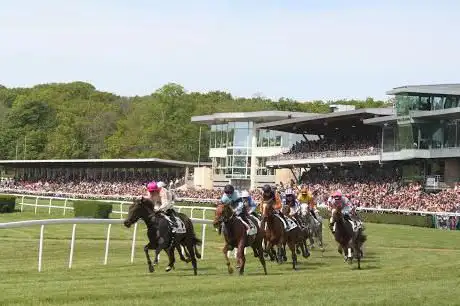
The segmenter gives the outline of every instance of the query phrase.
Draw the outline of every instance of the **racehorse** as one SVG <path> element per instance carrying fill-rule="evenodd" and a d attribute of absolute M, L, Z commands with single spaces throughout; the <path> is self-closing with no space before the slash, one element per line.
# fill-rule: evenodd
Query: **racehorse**
<path fill-rule="evenodd" d="M 357 258 L 358 265 L 358 269 L 361 269 L 360 263 L 362 256 L 362 246 L 367 239 L 366 235 L 364 235 L 361 226 L 355 232 L 352 225 L 349 221 L 345 220 L 341 211 L 335 207 L 332 211 L 332 220 L 336 225 L 334 236 L 335 240 L 339 245 L 339 253 L 343 253 L 345 261 L 352 265 L 353 257 Z"/>
<path fill-rule="evenodd" d="M 305 238 L 302 234 L 301 230 L 298 226 L 288 231 L 286 231 L 281 217 L 275 215 L 273 205 L 273 200 L 264 201 L 262 205 L 262 228 L 264 228 L 266 223 L 265 238 L 265 251 L 269 254 L 272 259 L 275 255 L 278 263 L 282 263 L 286 259 L 285 245 L 287 244 L 291 252 L 293 269 L 296 270 L 297 262 L 296 245 L 300 243 L 303 252 L 303 256 L 307 257 L 303 244 Z M 274 254 L 273 246 L 277 246 L 277 253 Z"/>
<path fill-rule="evenodd" d="M 256 218 L 249 216 L 255 228 L 255 232 L 249 235 L 247 233 L 247 228 L 242 222 L 240 218 L 236 216 L 231 207 L 228 205 L 221 204 L 217 206 L 216 211 L 215 218 L 213 223 L 216 228 L 221 228 L 224 223 L 224 233 L 225 245 L 222 250 L 228 269 L 228 273 L 232 275 L 233 271 L 230 261 L 228 257 L 228 251 L 234 249 L 232 248 L 237 247 L 237 261 L 239 269 L 239 274 L 243 276 L 246 260 L 244 252 L 245 247 L 252 247 L 254 253 L 254 257 L 258 257 L 261 264 L 264 270 L 265 275 L 267 275 L 266 263 L 263 255 L 262 240 L 263 242 L 264 233 L 263 229 L 259 227 Z"/>
<path fill-rule="evenodd" d="M 318 242 L 321 251 L 324 252 L 325 250 L 323 246 L 322 221 L 323 221 L 321 217 L 318 213 L 316 215 L 318 220 L 317 222 L 310 212 L 307 204 L 302 204 L 301 209 L 301 214 L 304 221 L 307 227 L 308 237 L 310 245 L 313 249 L 315 240 Z"/>
<path fill-rule="evenodd" d="M 140 219 L 144 221 L 147 227 L 147 235 L 150 242 L 144 246 L 144 250 L 147 260 L 148 267 L 150 272 L 154 272 L 154 268 L 148 252 L 149 248 L 155 250 L 155 262 L 157 262 L 159 253 L 164 249 L 168 255 L 169 261 L 166 271 L 167 272 L 174 268 L 175 259 L 174 254 L 174 249 L 180 245 L 185 247 L 192 263 L 194 275 L 197 275 L 197 263 L 195 253 L 196 245 L 202 242 L 196 238 L 192 223 L 185 221 L 189 218 L 182 214 L 178 214 L 185 226 L 185 233 L 172 233 L 172 228 L 168 220 L 154 212 L 154 205 L 151 200 L 144 198 L 140 198 L 133 201 L 129 208 L 128 215 L 123 224 L 128 228 Z"/>
<path fill-rule="evenodd" d="M 300 254 L 299 247 L 303 257 L 307 258 L 310 256 L 307 245 L 306 241 L 308 234 L 308 230 L 305 226 L 303 222 L 298 217 L 294 216 L 290 216 L 291 207 L 287 205 L 282 207 L 282 212 L 286 219 L 290 219 L 297 223 L 298 226 L 292 229 L 285 233 L 287 239 L 285 240 L 289 246 L 290 241 L 295 244 L 294 248 L 297 254 Z"/>

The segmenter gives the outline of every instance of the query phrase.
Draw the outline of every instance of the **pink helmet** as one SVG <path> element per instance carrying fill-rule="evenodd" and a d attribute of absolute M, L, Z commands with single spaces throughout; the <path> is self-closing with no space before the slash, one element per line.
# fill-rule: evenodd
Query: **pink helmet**
<path fill-rule="evenodd" d="M 155 181 L 150 182 L 147 186 L 147 190 L 150 192 L 153 192 L 161 190 L 160 189 L 160 188 Z"/>
<path fill-rule="evenodd" d="M 333 193 L 332 197 L 336 198 L 341 197 L 342 197 L 342 193 L 339 191 L 337 191 Z"/>

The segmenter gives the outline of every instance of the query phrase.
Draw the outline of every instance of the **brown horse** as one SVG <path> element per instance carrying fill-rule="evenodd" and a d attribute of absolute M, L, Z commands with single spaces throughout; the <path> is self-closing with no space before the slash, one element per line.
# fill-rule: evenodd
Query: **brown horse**
<path fill-rule="evenodd" d="M 256 229 L 255 233 L 251 235 L 247 235 L 246 227 L 242 222 L 239 217 L 237 217 L 229 205 L 221 204 L 217 206 L 216 211 L 215 218 L 213 223 L 216 228 L 221 228 L 224 224 L 224 231 L 225 245 L 222 250 L 228 269 L 229 275 L 234 272 L 227 254 L 229 250 L 233 250 L 237 246 L 237 261 L 239 269 L 239 274 L 243 276 L 246 260 L 244 252 L 245 247 L 252 247 L 255 257 L 258 257 L 261 264 L 264 270 L 265 276 L 267 273 L 266 264 L 263 255 L 262 241 L 264 236 L 263 230 L 259 227 L 256 218 L 250 217 L 252 222 Z"/>
<path fill-rule="evenodd" d="M 174 250 L 179 245 L 184 245 L 187 250 L 190 257 L 195 275 L 197 275 L 197 263 L 195 253 L 196 245 L 202 242 L 196 236 L 191 222 L 183 221 L 186 230 L 183 234 L 176 233 L 172 233 L 170 222 L 157 213 L 154 213 L 153 202 L 148 199 L 143 198 L 139 199 L 135 199 L 133 203 L 129 208 L 127 217 L 124 222 L 124 226 L 129 227 L 140 219 L 144 221 L 147 227 L 147 235 L 150 242 L 144 248 L 148 266 L 150 272 L 154 272 L 154 268 L 148 252 L 149 249 L 155 249 L 155 261 L 157 262 L 158 256 L 162 249 L 168 253 L 169 262 L 166 271 L 169 271 L 174 268 L 175 259 L 174 254 Z M 179 214 L 181 220 L 189 219 L 185 215 Z"/>
<path fill-rule="evenodd" d="M 286 241 L 285 235 L 285 231 L 283 222 L 275 215 L 273 206 L 276 202 L 272 199 L 268 200 L 264 200 L 261 204 L 262 220 L 261 224 L 261 228 L 265 230 L 264 242 L 265 246 L 265 252 L 269 255 L 271 260 L 275 260 L 275 258 L 278 263 L 282 263 L 286 257 L 284 247 L 283 247 Z M 275 253 L 274 247 L 277 246 L 277 250 Z"/>
<path fill-rule="evenodd" d="M 334 233 L 334 237 L 336 241 L 339 245 L 339 253 L 343 253 L 345 261 L 352 265 L 353 257 L 357 258 L 358 265 L 358 269 L 361 269 L 360 263 L 362 256 L 362 246 L 367 239 L 366 235 L 363 234 L 362 228 L 359 228 L 354 232 L 353 227 L 349 221 L 345 220 L 342 213 L 340 209 L 333 208 L 331 220 L 336 223 L 336 228 Z"/>

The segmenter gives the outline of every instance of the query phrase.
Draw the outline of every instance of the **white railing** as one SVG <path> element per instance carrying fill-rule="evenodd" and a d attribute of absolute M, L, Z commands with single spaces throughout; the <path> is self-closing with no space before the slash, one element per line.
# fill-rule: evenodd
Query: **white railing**
<path fill-rule="evenodd" d="M 76 234 L 76 224 L 108 224 L 106 238 L 105 251 L 103 264 L 107 266 L 110 240 L 111 224 L 122 224 L 123 220 L 113 219 L 93 219 L 75 218 L 73 219 L 59 219 L 37 220 L 20 221 L 5 223 L 0 223 L 0 229 L 16 228 L 40 225 L 39 251 L 38 256 L 38 272 L 42 272 L 42 265 L 44 234 L 44 229 L 45 225 L 73 224 L 68 264 L 68 268 L 71 269 L 73 261 L 74 250 Z M 208 224 L 212 224 L 212 220 L 207 220 L 191 218 L 191 222 L 203 225 L 202 240 L 202 259 L 203 257 L 205 238 L 205 226 Z M 135 223 L 133 232 L 131 248 L 131 255 L 130 262 L 133 263 L 134 261 L 136 238 L 138 223 Z"/>
<path fill-rule="evenodd" d="M 41 191 L 25 190 L 6 188 L 0 188 L 0 193 L 9 194 L 14 194 L 17 196 L 22 195 L 45 196 L 59 198 L 63 199 L 68 198 L 89 199 L 105 199 L 109 200 L 118 201 L 121 199 L 129 199 L 136 198 L 136 195 L 112 195 L 90 194 L 72 193 L 68 193 L 48 191 Z M 210 198 L 204 199 L 200 198 L 182 197 L 177 197 L 177 201 L 200 203 L 214 203 L 219 201 L 216 199 Z"/>
<path fill-rule="evenodd" d="M 448 212 L 440 212 L 420 211 L 409 210 L 399 209 L 388 209 L 380 208 L 360 207 L 356 207 L 356 210 L 361 211 L 369 211 L 378 213 L 381 212 L 387 212 L 399 214 L 407 214 L 426 215 L 447 216 L 453 216 L 460 217 L 460 213 Z"/>

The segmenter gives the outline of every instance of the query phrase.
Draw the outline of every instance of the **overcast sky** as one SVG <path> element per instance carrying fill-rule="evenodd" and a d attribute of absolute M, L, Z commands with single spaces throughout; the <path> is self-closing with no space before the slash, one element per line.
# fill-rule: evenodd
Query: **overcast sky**
<path fill-rule="evenodd" d="M 15 0 L 2 3 L 0 11 L 0 83 L 9 87 L 26 86 L 50 82 L 66 82 L 78 80 L 92 83 L 99 89 L 123 95 L 142 95 L 150 93 L 168 82 L 177 82 L 192 91 L 226 90 L 237 96 L 252 96 L 257 93 L 270 98 L 288 97 L 301 100 L 375 97 L 386 98 L 385 91 L 398 86 L 409 84 L 450 83 L 460 82 L 460 1 L 435 0 L 336 1 L 260 0 L 227 0 L 160 1 L 148 0 L 76 0 L 72 1 L 52 0 Z"/>

